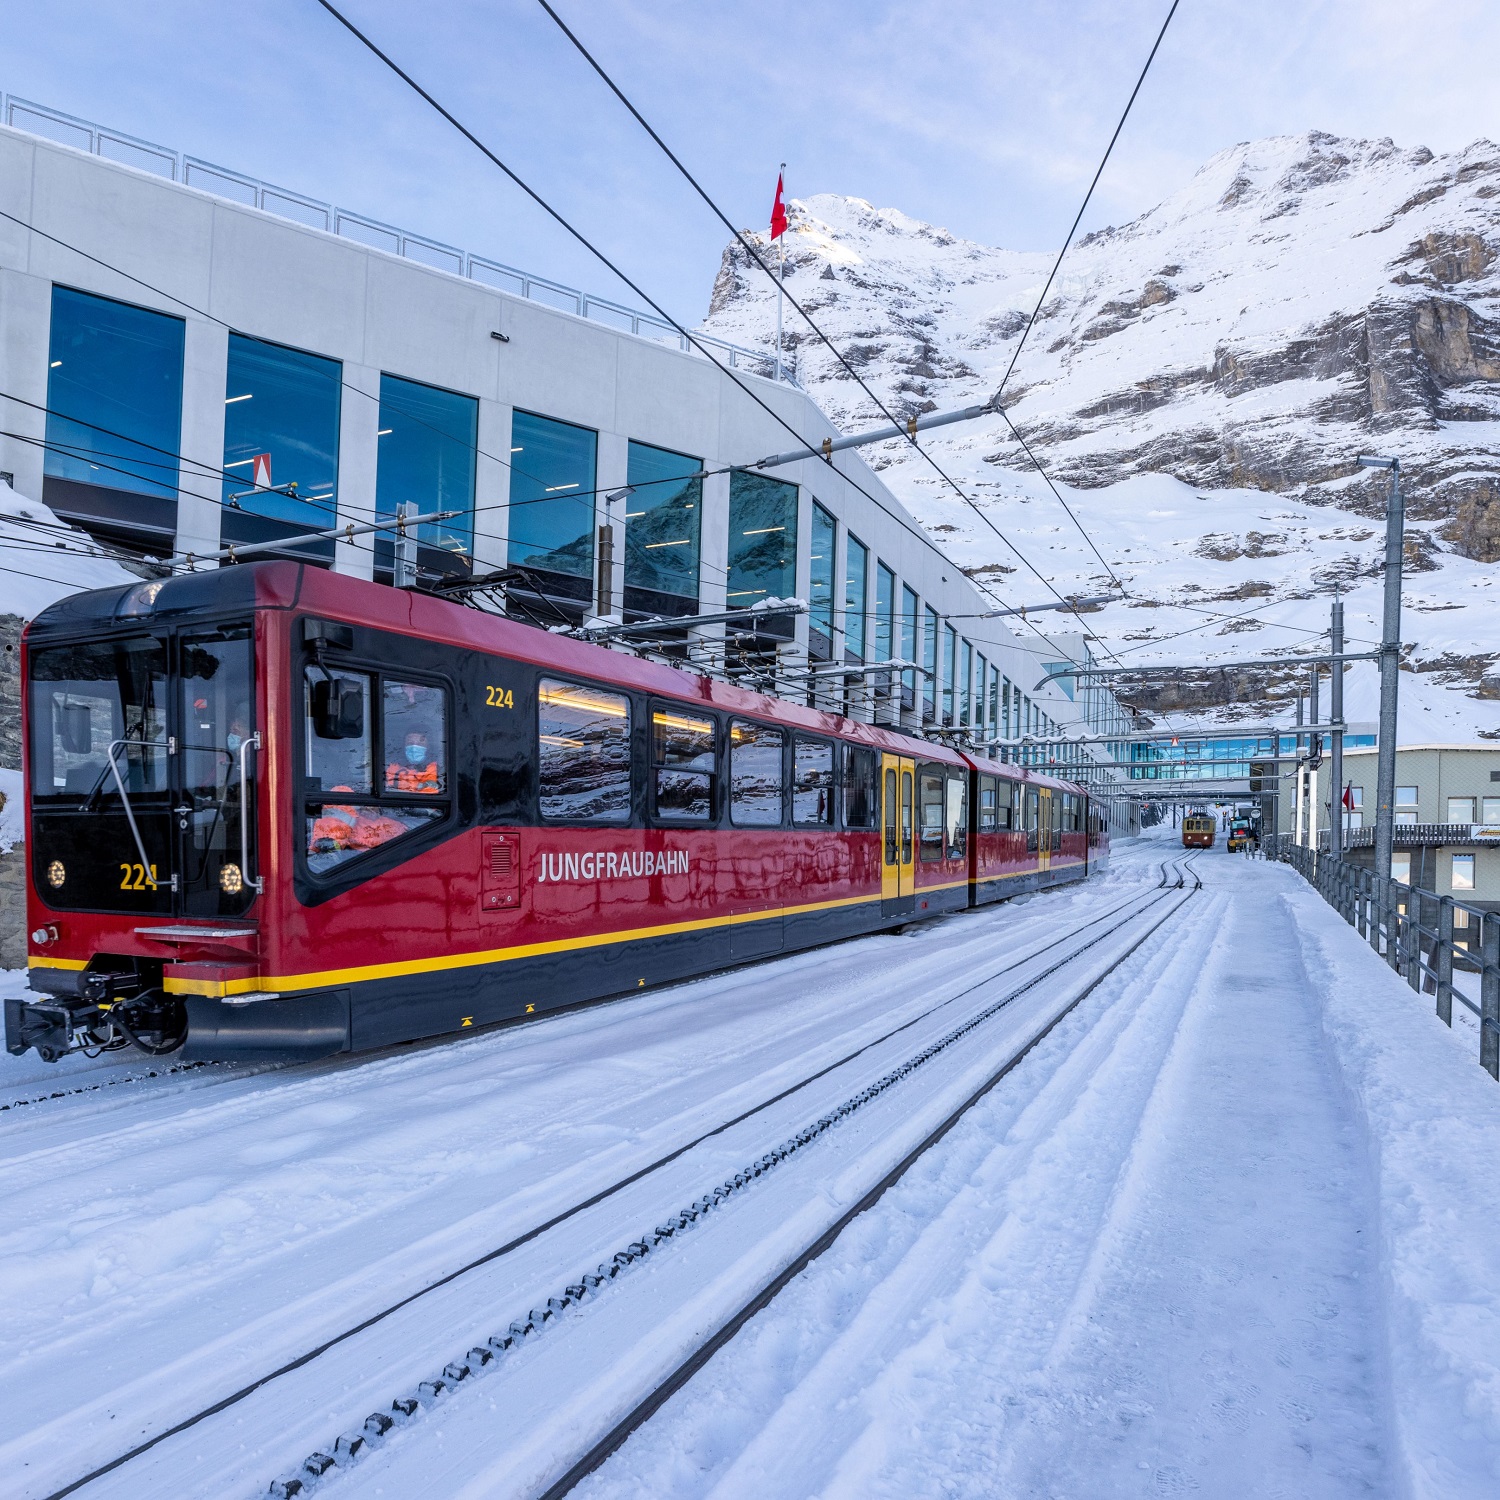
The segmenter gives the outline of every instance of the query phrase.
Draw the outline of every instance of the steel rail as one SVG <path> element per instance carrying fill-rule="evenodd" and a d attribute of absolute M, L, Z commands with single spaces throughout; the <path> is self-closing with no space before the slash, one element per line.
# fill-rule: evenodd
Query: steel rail
<path fill-rule="evenodd" d="M 1068 1002 L 858 1200 L 774 1276 L 586 1452 L 567 1472 L 539 1495 L 536 1500 L 560 1500 L 597 1469 L 687 1383 L 797 1276 L 830 1249 L 849 1225 L 875 1205 L 924 1156 L 941 1142 L 974 1106 L 995 1089 L 1051 1032 L 1167 922 L 1179 913 L 1202 887 L 1195 873 L 1193 888 L 1129 947 L 1113 964 Z"/>

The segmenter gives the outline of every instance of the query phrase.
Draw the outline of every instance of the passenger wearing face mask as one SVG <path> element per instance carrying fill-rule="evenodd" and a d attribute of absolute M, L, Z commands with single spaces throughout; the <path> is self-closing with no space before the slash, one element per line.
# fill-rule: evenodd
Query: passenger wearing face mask
<path fill-rule="evenodd" d="M 406 793 L 435 794 L 442 790 L 442 774 L 437 760 L 431 757 L 426 732 L 419 730 L 406 733 L 403 750 L 404 762 L 388 764 L 386 775 L 386 790 Z"/>

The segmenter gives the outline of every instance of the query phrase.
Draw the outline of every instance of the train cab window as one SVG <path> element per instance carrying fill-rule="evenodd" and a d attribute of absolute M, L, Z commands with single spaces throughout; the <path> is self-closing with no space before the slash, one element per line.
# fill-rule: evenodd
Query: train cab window
<path fill-rule="evenodd" d="M 843 775 L 844 825 L 849 828 L 872 829 L 878 827 L 878 786 L 879 766 L 877 754 L 872 750 L 847 744 L 842 747 Z"/>
<path fill-rule="evenodd" d="M 920 787 L 919 819 L 920 839 L 920 859 L 925 862 L 941 860 L 945 852 L 946 810 L 946 779 L 942 774 L 924 774 L 919 777 Z"/>
<path fill-rule="evenodd" d="M 830 826 L 833 821 L 834 778 L 833 765 L 833 745 L 828 741 L 806 739 L 798 735 L 794 742 L 793 788 L 793 822 L 801 826 Z"/>
<path fill-rule="evenodd" d="M 783 821 L 783 750 L 785 737 L 782 731 L 743 721 L 732 721 L 730 729 L 730 811 L 732 823 L 744 826 L 775 826 Z"/>
<path fill-rule="evenodd" d="M 998 810 L 996 777 L 988 776 L 979 776 L 979 798 L 977 812 L 977 832 L 988 833 L 998 830 Z"/>
<path fill-rule="evenodd" d="M 659 707 L 652 712 L 653 773 L 653 806 L 656 817 L 678 821 L 706 822 L 713 817 L 713 788 L 716 765 L 716 724 L 713 719 L 694 716 Z"/>
<path fill-rule="evenodd" d="M 375 674 L 313 664 L 305 672 L 306 813 L 306 861 L 313 874 L 326 874 L 363 855 L 441 822 L 449 811 L 449 783 L 446 767 L 448 692 L 439 686 L 393 680 L 378 682 Z M 378 742 L 388 758 L 377 778 L 373 753 Z M 420 763 L 405 752 L 408 744 L 421 749 Z M 329 698 L 339 704 L 337 713 L 329 714 Z"/>
<path fill-rule="evenodd" d="M 447 787 L 446 718 L 444 689 L 432 685 L 385 680 L 383 684 L 382 724 L 383 729 L 386 790 L 428 795 L 441 794 Z"/>
<path fill-rule="evenodd" d="M 952 858 L 963 857 L 967 851 L 967 775 L 948 776 L 946 784 L 946 831 L 947 857 Z"/>
<path fill-rule="evenodd" d="M 544 818 L 570 821 L 624 823 L 629 819 L 631 797 L 630 704 L 626 696 L 586 686 L 542 678 L 538 689 L 539 810 Z"/>

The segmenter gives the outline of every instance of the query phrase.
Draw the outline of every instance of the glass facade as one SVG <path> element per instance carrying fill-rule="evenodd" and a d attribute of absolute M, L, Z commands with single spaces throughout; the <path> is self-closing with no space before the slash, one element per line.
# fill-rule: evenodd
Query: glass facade
<path fill-rule="evenodd" d="M 974 705 L 973 722 L 977 732 L 982 736 L 987 731 L 986 702 L 986 687 L 988 675 L 988 665 L 986 657 L 981 653 L 976 653 L 974 683 Z"/>
<path fill-rule="evenodd" d="M 795 587 L 797 511 L 797 486 L 762 475 L 736 471 L 731 476 L 728 539 L 727 605 L 730 609 L 749 608 L 764 599 L 794 597 Z"/>
<path fill-rule="evenodd" d="M 971 687 L 973 672 L 973 647 L 966 639 L 961 642 L 959 673 L 957 680 L 959 721 L 965 728 L 971 725 Z"/>
<path fill-rule="evenodd" d="M 923 651 L 922 662 L 925 672 L 922 691 L 924 717 L 931 719 L 936 715 L 937 665 L 939 618 L 937 612 L 929 605 L 924 608 Z"/>
<path fill-rule="evenodd" d="M 627 481 L 635 491 L 628 499 L 625 523 L 625 608 L 642 614 L 687 615 L 698 611 L 702 502 L 701 460 L 633 441 L 629 443 Z"/>
<path fill-rule="evenodd" d="M 956 631 L 950 623 L 943 626 L 942 679 L 942 722 L 946 725 L 954 724 L 955 702 L 955 686 L 958 658 Z"/>
<path fill-rule="evenodd" d="M 809 649 L 812 656 L 825 661 L 831 657 L 833 634 L 833 584 L 836 549 L 836 523 L 832 515 L 815 501 L 812 506 L 809 587 Z"/>
<path fill-rule="evenodd" d="M 912 662 L 917 661 L 917 644 L 919 609 L 918 595 L 910 587 L 903 585 L 899 651 L 901 659 Z M 915 694 L 916 674 L 913 669 L 901 673 L 903 707 L 915 708 Z"/>
<path fill-rule="evenodd" d="M 184 323 L 179 318 L 57 286 L 52 291 L 43 500 L 54 510 L 93 531 L 163 553 L 170 552 L 175 530 L 183 371 Z"/>
<path fill-rule="evenodd" d="M 230 333 L 225 404 L 225 436 L 222 534 L 224 542 L 271 540 L 294 533 L 329 528 L 335 523 L 342 374 L 341 363 L 322 356 Z M 298 552 L 331 562 L 334 544 L 329 540 L 297 548 Z"/>
<path fill-rule="evenodd" d="M 887 661 L 892 659 L 895 639 L 895 575 L 891 569 L 877 559 L 872 659 L 876 661 Z"/>
<path fill-rule="evenodd" d="M 593 581 L 597 434 L 591 430 L 522 411 L 513 412 L 510 461 L 508 557 L 512 566 L 534 569 L 553 575 L 547 586 L 570 597 L 589 598 Z"/>
<path fill-rule="evenodd" d="M 845 660 L 849 662 L 862 662 L 865 658 L 866 645 L 868 572 L 869 549 L 851 534 L 847 538 L 844 610 Z"/>
<path fill-rule="evenodd" d="M 416 529 L 421 570 L 458 575 L 471 571 L 478 414 L 478 399 L 385 374 L 381 375 L 376 498 L 377 519 L 393 518 L 403 504 L 410 515 L 456 510 L 459 514 L 444 522 L 426 523 Z M 375 536 L 376 578 L 387 575 L 393 566 L 394 543 L 389 534 Z"/>

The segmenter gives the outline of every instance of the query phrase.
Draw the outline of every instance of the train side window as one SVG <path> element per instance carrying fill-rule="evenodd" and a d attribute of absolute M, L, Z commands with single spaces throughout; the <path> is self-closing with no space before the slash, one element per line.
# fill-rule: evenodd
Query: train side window
<path fill-rule="evenodd" d="M 624 823 L 629 819 L 631 778 L 630 734 L 631 718 L 628 697 L 588 686 L 543 678 L 539 684 L 538 719 L 539 808 L 544 818 L 574 821 Z"/>
<path fill-rule="evenodd" d="M 730 815 L 735 825 L 776 826 L 783 821 L 783 757 L 785 737 L 783 731 L 736 719 L 730 725 Z"/>
<path fill-rule="evenodd" d="M 842 747 L 843 774 L 844 825 L 849 828 L 869 829 L 878 827 L 878 789 L 879 765 L 876 751 L 846 744 Z"/>
<path fill-rule="evenodd" d="M 713 815 L 713 787 L 716 764 L 716 721 L 660 707 L 652 713 L 653 808 L 657 817 L 677 821 L 707 822 Z"/>
<path fill-rule="evenodd" d="M 344 684 L 354 684 L 361 706 L 362 732 L 355 737 L 331 739 L 316 734 L 313 691 L 327 679 L 322 667 L 309 666 L 305 672 L 306 756 L 306 774 L 315 789 L 328 789 L 363 795 L 374 794 L 371 697 L 372 681 L 370 674 L 339 669 L 335 675 Z"/>
<path fill-rule="evenodd" d="M 997 777 L 996 798 L 996 826 L 998 830 L 1009 830 L 1014 827 L 1013 784 L 1007 779 Z"/>
<path fill-rule="evenodd" d="M 982 834 L 996 831 L 998 827 L 998 807 L 996 778 L 982 775 L 979 779 L 979 800 L 977 812 L 977 830 Z"/>
<path fill-rule="evenodd" d="M 798 735 L 794 741 L 793 790 L 793 823 L 806 826 L 830 826 L 833 820 L 834 775 L 833 768 L 833 745 L 827 741 L 806 739 Z"/>
<path fill-rule="evenodd" d="M 943 775 L 923 773 L 920 777 L 919 827 L 920 831 L 920 859 L 925 862 L 943 859 L 945 849 L 945 792 L 946 780 Z"/>
<path fill-rule="evenodd" d="M 967 775 L 948 777 L 946 787 L 946 840 L 948 858 L 963 857 L 967 851 Z"/>

